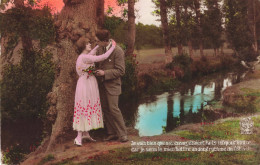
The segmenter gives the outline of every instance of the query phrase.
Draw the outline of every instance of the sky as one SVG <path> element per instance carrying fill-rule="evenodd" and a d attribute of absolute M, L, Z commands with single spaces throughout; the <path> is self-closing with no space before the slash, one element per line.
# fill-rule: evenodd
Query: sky
<path fill-rule="evenodd" d="M 138 10 L 136 18 L 136 24 L 137 22 L 141 22 L 141 23 L 150 25 L 153 24 L 157 26 L 160 26 L 160 21 L 155 21 L 159 19 L 159 17 L 157 16 L 153 16 L 152 13 L 155 9 L 155 5 L 153 4 L 151 0 L 140 0 L 136 3 L 135 8 Z"/>
<path fill-rule="evenodd" d="M 152 13 L 155 9 L 155 5 L 152 2 L 152 0 L 138 0 L 135 5 L 136 13 L 136 23 L 141 22 L 141 23 L 150 25 L 153 24 L 157 26 L 160 26 L 160 21 L 155 21 L 159 19 L 159 17 L 157 16 L 152 15 Z M 113 7 L 113 14 L 118 16 L 122 15 L 121 13 L 122 9 L 119 7 L 118 8 L 116 1 L 118 0 L 105 0 L 105 12 L 108 8 L 108 6 Z"/>
<path fill-rule="evenodd" d="M 152 13 L 155 7 L 151 0 L 138 0 L 135 5 L 135 9 L 137 10 L 136 15 L 136 23 L 140 22 L 144 24 L 149 24 L 149 25 L 153 24 L 157 26 L 161 25 L 160 24 L 160 22 L 155 20 L 159 19 L 159 17 L 153 16 Z M 57 12 L 58 12 L 63 8 L 64 4 L 63 5 L 63 0 L 40 0 L 40 1 L 39 5 L 42 6 L 47 4 L 49 7 L 53 9 L 54 13 Z M 109 6 L 113 8 L 113 14 L 117 16 L 121 16 L 122 10 L 122 8 L 118 7 L 117 4 L 117 0 L 105 0 L 105 11 L 107 11 L 108 7 Z M 10 8 L 12 6 L 10 5 L 6 8 Z"/>

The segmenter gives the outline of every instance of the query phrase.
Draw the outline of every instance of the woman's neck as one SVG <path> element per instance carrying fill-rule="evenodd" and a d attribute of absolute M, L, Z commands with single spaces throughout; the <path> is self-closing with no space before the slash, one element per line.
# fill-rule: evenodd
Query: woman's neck
<path fill-rule="evenodd" d="M 84 49 L 82 53 L 84 54 L 88 54 L 90 51 L 85 49 L 85 51 Z"/>

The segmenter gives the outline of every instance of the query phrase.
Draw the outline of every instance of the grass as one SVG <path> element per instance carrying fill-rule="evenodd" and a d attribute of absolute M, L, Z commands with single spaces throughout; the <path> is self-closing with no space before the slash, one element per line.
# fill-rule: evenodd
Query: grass
<path fill-rule="evenodd" d="M 240 90 L 244 92 L 243 97 L 248 98 L 252 98 L 252 99 L 249 104 L 255 108 L 257 112 L 260 112 L 260 90 L 258 89 L 243 88 Z"/>
<path fill-rule="evenodd" d="M 172 165 L 170 164 L 179 165 L 189 165 L 193 164 L 200 165 L 209 165 L 207 164 L 216 165 L 241 165 L 247 164 L 254 165 L 259 165 L 260 161 L 259 156 L 259 146 L 256 145 L 255 149 L 258 149 L 258 152 L 254 151 L 238 151 L 216 152 L 155 152 L 131 152 L 131 148 L 122 148 L 111 150 L 107 154 L 97 155 L 89 158 L 84 162 L 76 165 L 82 165 L 86 164 L 93 165 L 97 165 L 101 164 L 107 165 L 120 164 L 124 165 L 133 164 L 158 165 L 156 164 Z M 186 138 L 186 139 L 199 140 L 206 137 L 207 138 L 218 140 L 244 140 L 254 142 L 256 142 L 256 144 L 260 144 L 260 133 L 259 131 L 251 135 L 240 135 L 240 129 L 239 120 L 235 119 L 229 119 L 210 126 L 202 126 L 201 131 L 204 133 L 193 132 L 185 130 L 176 132 L 173 133 Z M 251 118 L 254 122 L 254 126 L 257 131 L 260 127 L 260 116 L 256 116 Z M 225 134 L 226 131 L 233 132 L 229 135 Z M 72 162 L 67 162 L 68 165 Z"/>
<path fill-rule="evenodd" d="M 44 165 L 46 163 L 55 159 L 54 155 L 50 154 L 48 155 L 41 160 L 38 165 Z"/>
<path fill-rule="evenodd" d="M 77 164 L 80 165 L 88 164 L 91 165 L 98 165 L 102 164 L 107 165 L 119 164 L 126 165 L 130 164 L 145 165 L 153 165 L 162 164 L 166 165 L 170 164 L 179 165 L 188 165 L 193 164 L 200 165 L 217 164 L 215 165 L 238 164 L 247 164 L 258 165 L 256 157 L 254 152 L 250 151 L 238 152 L 212 152 L 214 153 L 206 152 L 154 152 L 136 153 L 132 153 L 129 148 L 125 148 L 121 149 L 114 150 L 114 154 L 108 154 L 94 159 L 90 159 L 83 163 Z"/>
<path fill-rule="evenodd" d="M 209 125 L 205 125 L 201 128 L 203 128 L 202 133 L 193 132 L 185 130 L 177 132 L 175 133 L 178 135 L 187 139 L 199 140 L 200 139 L 208 138 L 216 140 L 234 140 L 232 139 L 241 140 L 253 140 L 260 141 L 260 134 L 253 134 L 249 136 L 240 134 L 240 123 L 239 125 L 240 120 L 234 119 L 226 121 L 219 123 L 213 125 L 207 126 Z M 256 116 L 258 117 L 253 117 L 252 119 L 254 123 L 254 127 L 260 128 L 260 116 Z"/>
<path fill-rule="evenodd" d="M 144 49 L 137 51 L 136 49 L 134 53 L 138 54 L 137 57 L 137 61 L 139 61 L 139 63 L 149 63 L 160 62 L 164 62 L 164 56 L 165 52 L 164 48 L 157 48 L 153 49 Z M 213 55 L 214 54 L 214 50 L 212 49 L 205 49 L 204 51 L 204 55 L 208 57 Z M 200 54 L 199 50 L 195 51 L 194 52 L 194 58 L 200 58 Z M 230 49 L 224 49 L 224 53 L 228 54 L 232 54 L 234 52 Z M 177 48 L 172 48 L 173 55 L 176 55 L 177 53 Z M 184 52 L 188 52 L 188 48 L 186 47 L 182 47 L 184 48 Z"/>

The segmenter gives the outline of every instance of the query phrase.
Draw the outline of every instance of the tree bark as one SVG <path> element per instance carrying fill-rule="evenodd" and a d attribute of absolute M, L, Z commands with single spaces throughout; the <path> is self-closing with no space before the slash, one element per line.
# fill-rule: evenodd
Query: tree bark
<path fill-rule="evenodd" d="M 194 4 L 196 16 L 196 21 L 199 34 L 200 38 L 199 36 L 199 41 L 200 55 L 203 56 L 204 56 L 203 47 L 203 42 L 202 35 L 203 37 L 202 33 L 201 20 L 200 5 L 200 0 L 194 0 Z"/>
<path fill-rule="evenodd" d="M 160 0 L 160 10 L 161 22 L 163 34 L 164 43 L 165 51 L 165 63 L 171 63 L 172 61 L 172 55 L 171 44 L 169 35 L 169 31 L 167 15 L 167 10 L 166 1 L 164 0 Z"/>
<path fill-rule="evenodd" d="M 192 41 L 190 39 L 188 42 L 188 46 L 190 58 L 193 58 L 194 54 L 193 52 Z"/>
<path fill-rule="evenodd" d="M 50 135 L 45 141 L 42 145 L 42 149 L 41 152 L 49 152 L 55 150 L 56 144 L 62 143 L 66 137 L 66 133 L 68 133 L 68 131 L 72 131 L 72 123 L 74 102 L 74 98 L 75 90 L 77 79 L 75 68 L 75 64 L 79 53 L 78 51 L 79 47 L 85 46 L 83 41 L 88 42 L 95 43 L 95 34 L 97 30 L 97 21 L 96 23 L 97 11 L 97 0 L 80 0 L 82 1 L 65 0 L 65 6 L 59 15 L 55 24 L 58 30 L 57 52 L 58 60 L 56 63 L 57 68 L 56 73 L 56 77 L 53 86 L 52 91 L 48 94 L 48 98 L 51 104 L 51 105 L 47 113 L 50 125 L 52 125 Z"/>
<path fill-rule="evenodd" d="M 189 51 L 190 58 L 194 57 L 193 56 L 193 50 L 192 43 L 191 39 L 192 39 L 190 30 L 187 35 L 187 43 Z M 189 26 L 187 21 L 188 15 L 188 5 L 184 5 L 185 13 L 185 19 L 186 17 L 184 24 L 185 22 L 185 27 L 188 27 Z"/>
<path fill-rule="evenodd" d="M 178 0 L 177 0 L 175 4 L 176 19 L 177 23 L 177 28 L 180 33 L 181 25 L 180 10 L 180 6 Z M 178 36 L 177 41 L 178 53 L 179 55 L 183 54 L 183 47 L 181 41 L 181 40 Z"/>
<path fill-rule="evenodd" d="M 134 51 L 135 37 L 136 32 L 135 21 L 135 14 L 134 12 L 135 0 L 128 0 L 128 32 L 127 36 L 128 34 L 127 45 L 126 56 L 130 56 L 132 55 Z"/>
<path fill-rule="evenodd" d="M 256 4 L 255 0 L 252 0 L 248 2 L 252 5 L 253 10 L 252 8 L 252 18 L 253 16 L 251 25 L 252 27 L 254 41 L 252 46 L 254 50 L 255 53 L 257 53 L 258 49 L 257 37 L 256 30 Z"/>
<path fill-rule="evenodd" d="M 104 0 L 98 0 L 97 5 L 97 23 L 99 28 L 102 29 L 104 28 Z"/>

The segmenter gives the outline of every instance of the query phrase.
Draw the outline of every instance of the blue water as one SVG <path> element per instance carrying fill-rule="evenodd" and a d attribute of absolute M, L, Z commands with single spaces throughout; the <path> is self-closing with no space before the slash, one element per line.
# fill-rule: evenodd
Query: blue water
<path fill-rule="evenodd" d="M 210 101 L 215 100 L 219 100 L 222 98 L 221 94 L 223 90 L 235 83 L 240 81 L 240 77 L 236 74 L 232 73 L 229 73 L 219 78 L 213 77 L 208 83 L 200 84 L 201 83 L 193 84 L 189 85 L 189 88 L 185 88 L 185 91 L 175 91 L 167 92 L 153 96 L 155 97 L 154 101 L 147 100 L 143 103 L 139 104 L 137 110 L 134 128 L 139 131 L 139 136 L 150 136 L 159 135 L 163 133 L 171 130 L 175 128 L 179 125 L 191 122 L 198 122 L 198 119 L 202 117 L 202 111 L 204 106 Z"/>

